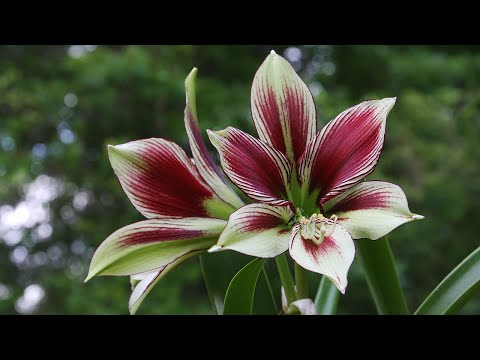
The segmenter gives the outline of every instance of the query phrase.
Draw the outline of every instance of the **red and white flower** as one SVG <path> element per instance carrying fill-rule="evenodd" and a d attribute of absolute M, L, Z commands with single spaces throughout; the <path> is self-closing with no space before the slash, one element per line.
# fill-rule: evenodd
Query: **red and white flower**
<path fill-rule="evenodd" d="M 251 90 L 251 112 L 259 140 L 231 126 L 221 131 L 208 131 L 211 142 L 218 149 L 224 172 L 243 192 L 258 203 L 243 206 L 232 214 L 217 244 L 208 251 L 232 249 L 248 255 L 263 257 L 274 257 L 288 250 L 293 260 L 305 269 L 325 275 L 332 280 L 343 294 L 347 285 L 347 272 L 354 258 L 355 250 L 353 239 L 366 238 L 376 240 L 402 224 L 423 217 L 410 212 L 404 192 L 396 185 L 382 181 L 362 181 L 376 167 L 384 142 L 386 119 L 396 99 L 392 98 L 365 101 L 344 111 L 318 132 L 314 101 L 307 87 L 286 60 L 272 51 L 256 73 Z"/>
<path fill-rule="evenodd" d="M 193 69 L 185 81 L 187 99 L 184 119 L 193 159 L 189 158 L 182 148 L 170 141 L 162 138 L 153 138 L 134 141 L 115 146 L 108 145 L 109 159 L 123 189 L 136 209 L 148 219 L 124 227 L 111 234 L 97 249 L 92 259 L 86 281 L 97 275 L 132 275 L 132 284 L 135 283 L 129 306 L 130 312 L 134 313 L 145 296 L 159 279 L 172 268 L 189 258 L 206 250 L 216 243 L 230 214 L 244 204 L 224 179 L 220 171 L 210 157 L 200 132 L 196 113 L 195 90 L 195 79 L 197 70 Z"/>

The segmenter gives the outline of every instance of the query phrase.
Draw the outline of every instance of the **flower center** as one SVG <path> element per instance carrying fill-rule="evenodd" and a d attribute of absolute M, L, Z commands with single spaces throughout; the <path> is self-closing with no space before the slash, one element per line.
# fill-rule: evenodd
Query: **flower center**
<path fill-rule="evenodd" d="M 303 238 L 310 240 L 317 245 L 321 244 L 326 236 L 331 236 L 335 230 L 336 223 L 338 218 L 336 215 L 332 215 L 329 219 L 325 218 L 322 214 L 317 214 L 315 213 L 309 217 L 311 218 L 307 218 L 303 215 L 299 221 L 300 227 L 300 233 Z"/>

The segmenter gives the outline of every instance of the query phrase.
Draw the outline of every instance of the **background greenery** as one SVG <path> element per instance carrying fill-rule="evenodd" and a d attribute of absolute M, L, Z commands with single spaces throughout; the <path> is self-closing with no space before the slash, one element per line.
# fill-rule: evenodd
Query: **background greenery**
<path fill-rule="evenodd" d="M 340 112 L 364 99 L 397 96 L 397 103 L 388 118 L 385 147 L 377 169 L 369 178 L 389 180 L 401 186 L 406 192 L 412 211 L 425 215 L 426 220 L 402 226 L 389 236 L 410 308 L 415 309 L 423 299 L 452 268 L 480 244 L 477 221 L 480 215 L 480 151 L 478 145 L 480 129 L 480 47 L 462 46 L 117 46 L 0 46 L 0 314 L 126 314 L 130 287 L 128 278 L 99 277 L 83 284 L 93 251 L 115 229 L 141 219 L 121 189 L 107 159 L 106 145 L 147 137 L 166 137 L 189 149 L 183 125 L 184 95 L 183 80 L 194 65 L 199 68 L 197 91 L 198 111 L 202 129 L 220 129 L 230 125 L 254 134 L 249 108 L 250 85 L 257 68 L 272 49 L 285 56 L 299 72 L 314 94 L 321 126 Z M 150 294 L 140 308 L 139 314 L 212 314 L 197 258 L 171 272 Z M 347 293 L 340 298 L 339 313 L 374 313 L 375 309 L 356 259 L 350 273 Z M 478 295 L 464 308 L 463 313 L 480 313 L 480 299 Z M 319 277 L 311 276 L 312 285 L 318 283 Z"/>

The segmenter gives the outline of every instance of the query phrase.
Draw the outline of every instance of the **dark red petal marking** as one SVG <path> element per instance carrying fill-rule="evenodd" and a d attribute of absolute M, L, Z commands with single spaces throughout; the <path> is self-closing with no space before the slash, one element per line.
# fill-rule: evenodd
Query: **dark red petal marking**
<path fill-rule="evenodd" d="M 294 155 L 295 163 L 297 163 L 302 154 L 303 154 L 309 139 L 307 135 L 310 130 L 308 120 L 309 114 L 306 113 L 304 102 L 308 101 L 304 96 L 305 94 L 300 91 L 297 87 L 285 87 L 286 103 L 288 111 L 287 112 L 291 134 L 291 138 Z M 313 97 L 308 91 L 309 101 L 313 101 Z M 313 115 L 316 124 L 316 112 Z M 316 125 L 314 130 L 316 133 Z"/>
<path fill-rule="evenodd" d="M 360 188 L 359 190 L 353 192 L 333 206 L 329 211 L 329 213 L 343 212 L 366 209 L 384 209 L 389 207 L 390 201 L 393 195 L 389 187 L 384 188 L 370 188 L 364 189 Z"/>
<path fill-rule="evenodd" d="M 202 217 L 209 217 L 203 205 L 205 200 L 214 196 L 211 190 L 200 180 L 195 168 L 183 150 L 172 142 L 162 139 L 156 139 L 152 138 L 133 142 L 118 146 L 119 155 L 116 150 L 112 150 L 112 164 L 123 188 L 133 204 L 142 214 L 148 218 L 159 216 Z"/>
<path fill-rule="evenodd" d="M 166 241 L 183 240 L 201 237 L 205 235 L 205 232 L 200 230 L 187 230 L 179 228 L 161 228 L 157 227 L 142 227 L 141 231 L 135 231 L 121 236 L 125 238 L 118 241 L 118 247 L 125 247 L 135 245 L 144 245 L 152 243 L 156 243 Z"/>
<path fill-rule="evenodd" d="M 242 228 L 242 232 L 252 232 L 272 229 L 277 227 L 286 225 L 284 219 L 281 218 L 272 214 L 260 212 L 250 214 L 242 216 L 242 221 L 244 224 Z"/>
<path fill-rule="evenodd" d="M 257 200 L 264 202 L 274 202 L 278 205 L 282 205 L 286 203 L 276 201 L 287 198 L 286 185 L 289 181 L 292 169 L 292 164 L 285 156 L 265 143 L 235 128 L 230 127 L 220 132 L 214 133 L 210 132 L 214 144 L 219 150 L 224 171 L 235 184 L 251 198 Z"/>
<path fill-rule="evenodd" d="M 267 58 L 256 73 L 251 90 L 251 110 L 253 121 L 260 139 L 264 141 L 289 157 L 292 161 L 296 163 L 305 150 L 306 145 L 313 137 L 317 129 L 316 111 L 313 97 L 305 83 L 300 78 L 288 62 L 279 55 L 272 53 Z"/>
<path fill-rule="evenodd" d="M 256 88 L 252 88 L 252 92 L 251 109 L 255 107 L 259 114 L 260 120 L 265 127 L 264 129 L 260 128 L 257 121 L 253 121 L 258 134 L 261 134 L 265 130 L 267 134 L 264 137 L 269 139 L 268 143 L 276 149 L 280 151 L 284 154 L 286 154 L 286 148 L 283 134 L 281 126 L 280 114 L 276 98 L 272 88 L 268 83 L 267 79 L 263 78 L 261 81 L 263 86 Z M 255 117 L 252 112 L 252 116 L 255 120 Z"/>
<path fill-rule="evenodd" d="M 319 191 L 318 198 L 321 204 L 352 187 L 373 171 L 377 163 L 384 143 L 385 127 L 385 119 L 388 112 L 394 103 L 394 99 L 384 99 L 379 101 L 364 102 L 347 110 L 326 125 L 324 129 L 308 145 L 305 153 L 300 162 L 300 171 L 304 179 L 309 179 L 309 192 Z"/>
<path fill-rule="evenodd" d="M 185 120 L 187 123 L 187 132 L 190 131 L 192 136 L 190 140 L 194 144 L 191 144 L 192 149 L 192 153 L 194 152 L 193 147 L 196 147 L 200 155 L 196 161 L 202 161 L 205 168 L 215 173 L 223 182 L 227 184 L 224 178 L 224 174 L 220 171 L 218 167 L 214 162 L 207 148 L 202 136 L 197 122 L 194 118 L 190 108 L 187 107 L 185 110 Z"/>

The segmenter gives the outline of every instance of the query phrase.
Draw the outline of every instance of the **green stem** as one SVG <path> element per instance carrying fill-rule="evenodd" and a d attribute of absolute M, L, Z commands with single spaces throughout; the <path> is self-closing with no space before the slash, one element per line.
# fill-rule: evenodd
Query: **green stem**
<path fill-rule="evenodd" d="M 285 293 L 287 301 L 287 306 L 289 305 L 297 299 L 296 295 L 295 286 L 292 278 L 287 259 L 284 253 L 275 258 L 280 277 Z"/>
<path fill-rule="evenodd" d="M 307 271 L 297 264 L 295 262 L 295 280 L 297 295 L 298 299 L 304 299 L 309 298 L 308 277 Z"/>
<path fill-rule="evenodd" d="M 366 239 L 356 241 L 357 249 L 357 253 L 364 270 L 368 284 L 379 314 L 409 314 L 408 308 L 400 283 L 393 255 L 388 240 L 384 237 L 374 241 Z"/>
<path fill-rule="evenodd" d="M 325 276 L 323 276 L 320 282 L 318 290 L 314 301 L 317 308 L 318 315 L 332 315 L 336 313 L 340 293 L 337 289 L 333 282 Z"/>

